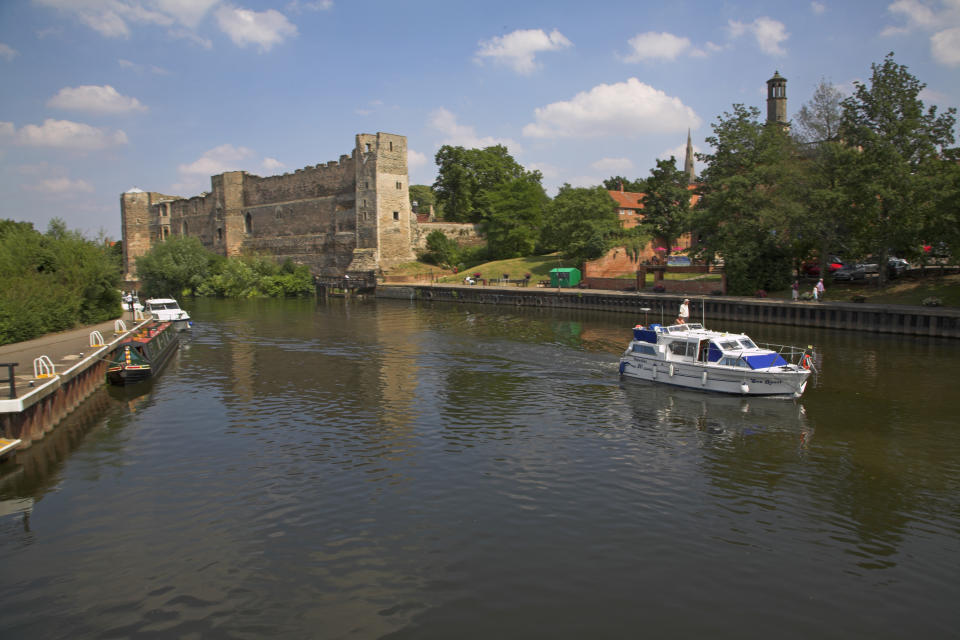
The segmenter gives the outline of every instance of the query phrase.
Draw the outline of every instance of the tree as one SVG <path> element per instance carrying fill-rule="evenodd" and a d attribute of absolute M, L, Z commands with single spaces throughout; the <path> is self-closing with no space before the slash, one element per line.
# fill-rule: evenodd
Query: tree
<path fill-rule="evenodd" d="M 836 87 L 825 80 L 821 80 L 809 102 L 803 105 L 794 118 L 792 132 L 799 141 L 809 144 L 816 144 L 826 142 L 838 142 L 840 125 L 842 117 L 842 101 L 845 97 Z"/>
<path fill-rule="evenodd" d="M 651 175 L 646 181 L 646 189 L 643 201 L 643 220 L 642 225 L 657 237 L 663 239 L 668 254 L 676 239 L 689 228 L 690 194 L 687 187 L 689 178 L 686 173 L 676 169 L 675 159 L 672 155 L 668 160 L 658 160 L 655 168 L 651 169 Z"/>
<path fill-rule="evenodd" d="M 549 200 L 538 180 L 527 176 L 502 183 L 484 193 L 484 202 L 487 213 L 483 227 L 491 257 L 498 259 L 518 257 L 532 254 L 539 242 L 545 208 Z"/>
<path fill-rule="evenodd" d="M 434 157 L 438 168 L 438 176 L 432 188 L 437 202 L 442 208 L 446 220 L 460 222 L 481 222 L 487 213 L 482 207 L 482 197 L 485 192 L 509 181 L 525 177 L 540 182 L 541 177 L 538 171 L 528 172 L 511 157 L 506 147 L 498 145 L 480 149 L 468 149 L 458 146 L 443 145 Z"/>
<path fill-rule="evenodd" d="M 430 185 L 409 185 L 409 197 L 415 212 L 420 213 L 429 213 L 431 206 L 436 205 L 436 198 Z"/>
<path fill-rule="evenodd" d="M 602 184 L 608 190 L 617 191 L 624 190 L 622 191 L 642 193 L 646 190 L 646 186 L 645 182 L 642 178 L 632 181 L 622 176 L 613 176 L 604 180 Z"/>
<path fill-rule="evenodd" d="M 543 231 L 544 243 L 549 247 L 559 249 L 564 258 L 579 263 L 603 256 L 622 236 L 615 202 L 604 187 L 586 188 L 575 188 L 565 183 L 547 208 L 546 224 Z"/>
<path fill-rule="evenodd" d="M 842 102 L 843 112 L 840 134 L 844 143 L 857 150 L 846 177 L 845 187 L 851 201 L 851 213 L 859 219 L 862 242 L 873 248 L 881 266 L 886 264 L 891 250 L 915 255 L 928 230 L 937 226 L 936 221 L 943 211 L 941 204 L 949 199 L 949 176 L 957 159 L 957 150 L 953 148 L 956 109 L 952 108 L 938 116 L 935 105 L 926 109 L 918 96 L 925 85 L 894 60 L 891 52 L 880 65 L 873 64 L 870 85 L 856 82 L 854 94 Z M 880 284 L 886 281 L 886 269 L 880 268 Z"/>
<path fill-rule="evenodd" d="M 802 175 L 793 141 L 780 126 L 760 124 L 758 108 L 734 104 L 732 113 L 725 112 L 712 127 L 715 134 L 707 139 L 714 152 L 698 156 L 708 165 L 701 176 L 700 200 L 694 210 L 692 226 L 701 234 L 697 254 L 708 260 L 718 253 L 723 257 L 729 290 L 734 293 L 749 295 L 760 289 L 785 289 L 790 279 L 793 241 L 806 213 L 801 196 Z"/>
<path fill-rule="evenodd" d="M 459 247 L 456 241 L 448 237 L 441 230 L 434 230 L 429 233 L 426 240 L 426 248 L 427 252 L 422 257 L 425 261 L 442 266 L 452 266 L 458 263 L 459 257 Z"/>
<path fill-rule="evenodd" d="M 155 246 L 146 254 L 136 259 L 137 275 L 141 282 L 144 293 L 150 296 L 178 296 L 184 293 L 193 293 L 209 274 L 212 254 L 205 249 L 198 238 L 174 236 Z"/>

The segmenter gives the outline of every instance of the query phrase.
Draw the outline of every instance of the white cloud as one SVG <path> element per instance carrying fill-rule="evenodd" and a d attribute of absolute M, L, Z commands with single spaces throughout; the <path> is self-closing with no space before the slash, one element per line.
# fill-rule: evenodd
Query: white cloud
<path fill-rule="evenodd" d="M 262 160 L 261 166 L 266 173 L 273 174 L 277 173 L 287 165 L 274 158 L 267 157 Z"/>
<path fill-rule="evenodd" d="M 161 12 L 172 17 L 185 26 L 191 29 L 196 28 L 210 10 L 220 2 L 220 0 L 154 0 L 157 7 Z"/>
<path fill-rule="evenodd" d="M 633 162 L 628 158 L 624 158 L 603 158 L 592 163 L 591 167 L 600 171 L 619 171 L 630 170 L 634 168 Z"/>
<path fill-rule="evenodd" d="M 221 0 L 33 0 L 35 4 L 59 11 L 74 18 L 107 38 L 130 38 L 133 26 L 158 26 L 170 28 L 169 35 L 176 37 L 187 37 L 187 32 L 201 44 L 210 42 L 192 33 L 214 6 L 220 4 Z M 180 24 L 188 30 L 172 29 L 175 24 Z M 51 31 L 38 32 L 39 38 Z"/>
<path fill-rule="evenodd" d="M 956 66 L 960 65 L 960 27 L 955 27 L 938 32 L 931 37 L 931 51 L 935 60 L 942 64 L 949 66 Z"/>
<path fill-rule="evenodd" d="M 126 134 L 121 130 L 112 131 L 91 126 L 86 124 L 63 120 L 46 119 L 42 125 L 26 125 L 17 132 L 11 123 L 0 123 L 0 137 L 12 138 L 15 143 L 25 146 L 48 147 L 82 151 L 91 151 L 129 143 Z"/>
<path fill-rule="evenodd" d="M 8 45 L 4 43 L 0 43 L 0 58 L 3 58 L 9 61 L 13 60 L 20 53 Z"/>
<path fill-rule="evenodd" d="M 652 32 L 646 32 L 635 36 L 628 41 L 632 49 L 632 53 L 623 59 L 627 62 L 639 62 L 652 59 L 673 60 L 685 52 L 692 49 L 690 39 L 664 32 L 660 33 Z"/>
<path fill-rule="evenodd" d="M 751 23 L 745 23 L 733 20 L 728 20 L 728 31 L 731 37 L 735 39 L 747 33 L 753 35 L 762 52 L 771 55 L 785 55 L 787 51 L 780 46 L 789 36 L 783 23 L 768 17 L 761 17 L 756 19 Z"/>
<path fill-rule="evenodd" d="M 455 115 L 446 109 L 441 107 L 433 111 L 430 115 L 430 126 L 442 135 L 441 144 L 456 146 L 462 146 L 466 148 L 484 148 L 496 145 L 504 145 L 514 153 L 519 153 L 521 149 L 519 144 L 510 139 L 496 138 L 488 136 L 482 137 L 477 134 L 472 126 L 462 125 L 457 122 Z"/>
<path fill-rule="evenodd" d="M 111 114 L 126 113 L 136 111 L 147 111 L 146 107 L 135 98 L 122 95 L 109 85 L 99 86 L 86 85 L 77 87 L 65 87 L 47 102 L 47 106 L 53 108 L 84 111 L 96 113 Z"/>
<path fill-rule="evenodd" d="M 81 179 L 73 180 L 66 177 L 57 177 L 44 179 L 37 183 L 23 185 L 23 189 L 33 191 L 52 196 L 63 196 L 78 193 L 90 193 L 94 192 L 94 188 L 87 182 Z"/>
<path fill-rule="evenodd" d="M 408 171 L 412 171 L 420 169 L 428 165 L 429 161 L 428 157 L 424 154 L 416 151 L 408 147 L 407 154 Z"/>
<path fill-rule="evenodd" d="M 539 66 L 535 60 L 536 54 L 546 51 L 554 51 L 572 46 L 571 42 L 555 28 L 549 35 L 540 29 L 515 30 L 504 36 L 497 36 L 488 41 L 480 41 L 480 48 L 476 54 L 476 60 L 481 62 L 483 58 L 489 58 L 497 62 L 508 65 L 515 71 L 525 76 L 536 70 Z"/>
<path fill-rule="evenodd" d="M 535 110 L 535 122 L 524 126 L 523 135 L 536 138 L 559 137 L 589 138 L 607 136 L 620 136 L 633 137 L 644 133 L 682 131 L 700 126 L 701 120 L 690 107 L 684 105 L 680 99 L 671 97 L 635 78 L 631 78 L 625 82 L 610 85 L 601 84 L 586 92 L 579 93 L 570 101 L 553 103 Z"/>
<path fill-rule="evenodd" d="M 300 13 L 305 10 L 316 11 L 328 11 L 332 9 L 334 5 L 333 0 L 325 0 L 307 1 L 293 0 L 287 4 L 286 9 L 288 12 L 295 13 Z"/>
<path fill-rule="evenodd" d="M 934 31 L 930 38 L 931 54 L 935 61 L 946 66 L 960 66 L 960 0 L 942 0 L 938 3 L 924 3 L 917 0 L 898 0 L 886 7 L 890 13 L 905 19 L 906 26 L 888 26 L 881 31 L 882 36 L 896 36 L 908 34 L 916 30 Z"/>
<path fill-rule="evenodd" d="M 816 1 L 811 1 L 811 10 L 814 14 L 819 15 L 823 14 L 826 10 L 826 6 L 824 3 Z"/>
<path fill-rule="evenodd" d="M 261 53 L 268 52 L 274 45 L 281 44 L 289 37 L 295 37 L 298 33 L 296 27 L 281 13 L 272 9 L 260 12 L 236 8 L 229 5 L 223 5 L 215 13 L 219 27 L 238 47 L 244 47 L 251 44 L 258 46 Z"/>

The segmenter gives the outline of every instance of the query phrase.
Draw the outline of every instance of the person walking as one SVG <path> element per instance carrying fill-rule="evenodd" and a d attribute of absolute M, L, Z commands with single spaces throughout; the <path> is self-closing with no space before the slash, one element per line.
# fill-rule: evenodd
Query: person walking
<path fill-rule="evenodd" d="M 816 298 L 818 301 L 822 301 L 825 293 L 825 288 L 821 277 L 815 287 L 817 294 Z"/>
<path fill-rule="evenodd" d="M 796 302 L 799 298 L 799 284 L 796 279 L 792 285 L 792 301 Z"/>

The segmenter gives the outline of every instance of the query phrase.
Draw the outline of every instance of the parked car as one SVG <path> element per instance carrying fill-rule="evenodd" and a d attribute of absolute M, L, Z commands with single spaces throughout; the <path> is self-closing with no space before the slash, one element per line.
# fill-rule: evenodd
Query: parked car
<path fill-rule="evenodd" d="M 820 276 L 820 266 L 818 261 L 806 261 L 801 266 L 801 272 L 806 275 L 813 276 Z M 844 261 L 838 257 L 833 255 L 828 256 L 827 269 L 830 274 L 834 273 L 839 269 L 844 266 Z"/>
<path fill-rule="evenodd" d="M 909 268 L 909 263 L 904 259 L 893 257 L 887 259 L 887 276 L 891 278 L 896 278 Z M 866 273 L 874 274 L 879 272 L 879 261 L 875 258 L 868 258 L 863 265 Z"/>
<path fill-rule="evenodd" d="M 692 266 L 692 261 L 690 257 L 682 255 L 670 255 L 667 259 L 667 266 Z"/>
<path fill-rule="evenodd" d="M 867 273 L 863 264 L 852 264 L 850 265 L 845 265 L 833 272 L 833 279 L 836 281 L 845 281 L 861 280 L 865 279 Z"/>

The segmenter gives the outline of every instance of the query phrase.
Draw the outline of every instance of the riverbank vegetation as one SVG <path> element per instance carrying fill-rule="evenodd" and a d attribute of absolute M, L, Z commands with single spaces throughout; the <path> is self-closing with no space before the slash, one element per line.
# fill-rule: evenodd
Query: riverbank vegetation
<path fill-rule="evenodd" d="M 0 345 L 31 339 L 49 333 L 69 329 L 78 324 L 94 324 L 118 317 L 121 311 L 119 285 L 121 274 L 121 258 L 117 246 L 108 244 L 103 238 L 88 240 L 78 232 L 68 230 L 62 220 L 54 218 L 45 233 L 37 232 L 31 223 L 0 220 L 0 315 Z"/>
<path fill-rule="evenodd" d="M 960 152 L 955 145 L 956 110 L 925 106 L 920 96 L 925 86 L 890 54 L 846 97 L 825 79 L 789 125 L 764 122 L 758 108 L 735 104 L 711 125 L 710 152 L 697 155 L 705 167 L 693 188 L 686 174 L 676 169 L 674 159 L 658 160 L 647 178 L 632 180 L 616 175 L 593 189 L 563 185 L 553 200 L 543 195 L 540 172 L 525 170 L 502 145 L 480 149 L 445 146 L 437 153 L 438 178 L 432 187 L 415 185 L 419 200 L 429 201 L 428 190 L 433 194 L 437 210 L 447 221 L 477 223 L 487 239 L 486 255 L 473 248 L 469 258 L 501 259 L 558 252 L 563 259 L 578 267 L 620 245 L 632 253 L 655 237 L 669 253 L 677 237 L 689 233 L 695 240 L 690 256 L 709 263 L 722 258 L 731 295 L 752 295 L 757 291 L 786 290 L 804 262 L 817 262 L 825 273 L 828 256 L 836 254 L 853 263 L 870 257 L 881 265 L 893 256 L 928 265 L 935 252 L 955 264 L 960 252 Z M 462 271 L 479 270 L 480 260 L 465 260 L 453 241 L 437 236 L 423 256 L 424 261 Z M 641 224 L 623 230 L 609 189 L 644 192 Z M 886 285 L 887 270 L 880 269 L 879 285 Z M 688 207 L 692 194 L 697 204 Z"/>
<path fill-rule="evenodd" d="M 311 295 L 314 291 L 312 276 L 307 266 L 294 264 L 290 259 L 280 264 L 272 256 L 247 255 L 225 258 L 206 250 L 196 237 L 170 237 L 136 260 L 137 272 L 141 285 L 141 294 L 148 297 L 167 296 L 177 297 L 194 295 L 210 297 L 241 298 L 276 297 L 294 297 Z"/>

